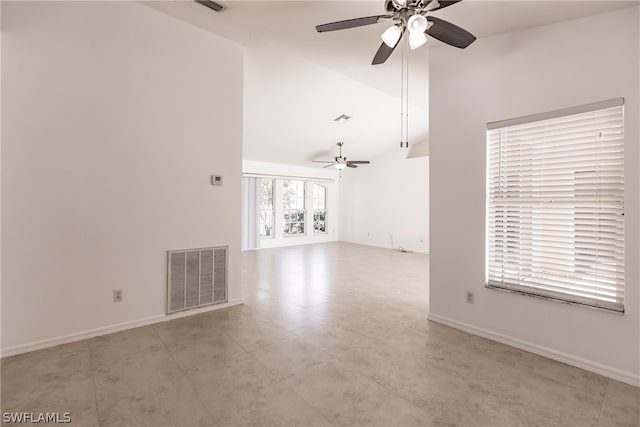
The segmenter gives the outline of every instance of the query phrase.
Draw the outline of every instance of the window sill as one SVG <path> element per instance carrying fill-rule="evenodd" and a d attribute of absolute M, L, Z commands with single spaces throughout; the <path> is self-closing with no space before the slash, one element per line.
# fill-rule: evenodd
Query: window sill
<path fill-rule="evenodd" d="M 549 296 L 542 295 L 514 289 L 487 284 L 485 282 L 485 288 L 492 290 L 521 295 L 533 298 L 541 299 L 554 302 L 577 306 L 618 315 L 625 315 L 624 307 L 622 311 L 610 308 L 596 306 L 585 303 L 577 302 Z"/>

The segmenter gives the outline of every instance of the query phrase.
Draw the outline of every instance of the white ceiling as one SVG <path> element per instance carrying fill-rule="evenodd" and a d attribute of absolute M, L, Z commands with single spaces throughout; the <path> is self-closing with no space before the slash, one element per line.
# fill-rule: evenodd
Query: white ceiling
<path fill-rule="evenodd" d="M 245 104 L 244 157 L 249 159 L 311 166 L 310 159 L 335 155 L 335 143 L 343 139 L 345 153 L 352 159 L 373 156 L 399 145 L 401 54 L 397 52 L 383 65 L 371 66 L 371 60 L 381 42 L 379 37 L 389 24 L 381 24 L 320 34 L 315 31 L 315 25 L 346 19 L 383 13 L 383 1 L 239 1 L 219 0 L 228 8 L 219 14 L 190 0 L 146 2 L 149 6 L 246 46 L 245 71 Z M 638 4 L 638 1 L 495 1 L 465 0 L 433 14 L 468 30 L 478 38 L 578 18 Z M 430 39 L 425 47 L 412 51 L 410 57 L 410 143 L 426 141 L 428 134 L 428 49 L 436 47 L 455 49 Z M 343 113 L 354 117 L 346 124 L 335 124 L 333 119 Z"/>

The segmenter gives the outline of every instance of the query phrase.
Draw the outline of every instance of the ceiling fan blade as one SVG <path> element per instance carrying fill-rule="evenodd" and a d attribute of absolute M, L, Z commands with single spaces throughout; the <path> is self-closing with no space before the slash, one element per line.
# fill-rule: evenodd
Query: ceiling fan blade
<path fill-rule="evenodd" d="M 312 162 L 323 163 L 328 163 L 333 164 L 336 162 L 334 161 L 326 161 L 316 160 L 312 160 Z"/>
<path fill-rule="evenodd" d="M 441 9 L 450 6 L 459 2 L 463 0 L 448 0 L 450 1 L 444 0 L 438 0 L 439 6 L 433 9 L 430 9 L 430 11 L 440 10 Z"/>
<path fill-rule="evenodd" d="M 388 59 L 400 42 L 405 32 L 404 27 L 401 32 L 400 36 L 393 47 L 389 47 L 386 43 L 382 43 L 375 55 L 372 62 L 372 65 L 376 65 L 384 63 Z"/>
<path fill-rule="evenodd" d="M 350 161 L 347 163 L 358 164 L 370 164 L 370 161 Z"/>
<path fill-rule="evenodd" d="M 426 34 L 440 41 L 458 48 L 464 49 L 476 40 L 476 37 L 467 31 L 447 21 L 431 16 L 427 16 L 427 20 L 433 23 L 433 25 L 425 31 Z"/>
<path fill-rule="evenodd" d="M 372 65 L 376 65 L 384 63 L 389 57 L 393 52 L 395 48 L 395 46 L 392 48 L 383 42 L 376 53 L 373 59 L 372 64 Z M 396 45 L 397 47 L 397 42 Z"/>
<path fill-rule="evenodd" d="M 348 162 L 347 165 L 347 167 L 352 168 L 356 168 L 359 167 L 351 162 Z"/>
<path fill-rule="evenodd" d="M 317 32 L 322 32 L 333 31 L 357 27 L 379 23 L 381 18 L 387 18 L 389 15 L 377 15 L 375 16 L 371 16 L 351 19 L 329 23 L 316 26 Z"/>
<path fill-rule="evenodd" d="M 334 166 L 335 163 L 330 164 L 322 167 L 324 168 L 328 168 Z"/>

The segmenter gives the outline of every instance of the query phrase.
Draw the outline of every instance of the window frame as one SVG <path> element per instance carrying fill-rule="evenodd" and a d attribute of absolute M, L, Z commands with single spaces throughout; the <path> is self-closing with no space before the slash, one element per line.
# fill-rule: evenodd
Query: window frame
<path fill-rule="evenodd" d="M 285 238 L 306 236 L 308 231 L 307 222 L 307 203 L 306 199 L 307 193 L 307 181 L 291 178 L 287 178 L 282 180 L 282 199 L 283 197 L 282 206 L 283 206 L 282 213 L 282 222 L 281 235 Z M 299 186 L 296 187 L 296 206 L 301 199 L 302 202 L 302 209 L 298 208 L 293 209 L 287 208 L 284 200 L 285 192 L 285 183 L 288 181 L 301 183 L 302 192 L 302 196 L 298 195 Z M 302 232 L 298 233 L 289 233 L 285 232 L 287 226 L 293 224 L 302 224 Z M 292 212 L 302 213 L 302 221 L 291 221 L 287 220 L 287 214 L 290 216 Z"/>
<path fill-rule="evenodd" d="M 624 99 L 620 98 L 598 103 L 487 124 L 485 248 L 485 287 L 618 313 L 625 312 L 624 283 L 625 279 L 624 216 Z M 532 137 L 515 138 L 519 162 L 516 167 L 509 163 L 508 154 L 503 154 L 502 134 L 498 133 L 498 148 L 496 156 L 495 133 L 507 129 L 518 129 L 519 125 L 544 126 L 546 122 L 556 119 L 569 121 L 571 116 L 587 113 L 597 114 L 617 107 L 620 109 L 620 137 L 616 138 L 620 165 L 603 167 L 600 158 L 600 140 L 603 128 L 593 126 L 600 133 L 593 141 L 577 142 L 582 136 L 563 139 L 563 143 L 574 144 L 579 148 L 597 146 L 596 163 L 570 166 L 575 160 L 561 162 L 563 178 L 553 178 L 554 184 L 561 182 L 568 199 L 555 199 L 561 196 L 545 196 L 546 207 L 530 195 L 531 202 L 523 208 L 513 190 L 526 193 L 536 188 L 531 181 L 536 173 L 532 172 L 527 176 L 522 170 L 538 171 L 541 163 L 533 164 L 533 158 L 550 156 L 545 143 L 557 143 L 558 137 L 543 137 L 544 147 L 532 149 Z M 539 255 L 536 241 L 550 236 L 555 237 L 559 232 L 547 229 L 549 209 L 560 208 L 563 201 L 565 213 L 560 218 L 572 226 L 568 234 L 563 224 L 559 230 L 567 235 L 562 242 L 566 247 L 550 256 L 547 247 L 541 251 L 546 255 Z M 622 192 L 621 201 L 616 201 L 611 213 L 604 214 L 600 207 L 601 181 L 610 170 L 622 175 L 622 183 L 614 189 Z M 615 243 L 620 248 L 613 265 L 608 264 L 607 256 L 598 256 L 598 246 Z M 599 207 L 581 206 L 580 201 L 570 199 L 585 195 L 596 199 Z M 616 236 L 606 238 L 608 230 L 604 224 L 612 218 L 620 231 Z M 612 278 L 599 279 L 598 274 L 603 266 L 613 268 Z M 596 236 L 595 243 L 584 244 L 585 234 L 590 237 Z M 568 267 L 572 274 L 562 277 L 561 269 Z M 584 226 L 591 217 L 596 218 L 596 225 Z M 539 185 L 547 186 L 546 177 L 541 177 Z M 585 187 L 598 186 L 585 194 Z M 596 256 L 586 254 L 596 247 Z M 513 174 L 503 177 L 503 170 Z M 578 233 L 576 224 L 584 228 Z M 520 260 L 514 254 L 520 250 Z M 502 274 L 502 281 L 495 279 Z M 607 296 L 606 290 L 615 296 Z M 553 270 L 552 275 L 544 270 Z M 557 286 L 563 279 L 565 284 Z M 586 172 L 593 176 L 581 175 Z M 606 186 L 605 191 L 613 191 Z M 594 258 L 587 263 L 586 258 Z M 496 181 L 496 169 L 499 177 Z"/>
<path fill-rule="evenodd" d="M 270 179 L 260 178 L 260 185 L 259 208 L 259 228 L 260 232 L 259 237 L 261 239 L 274 239 L 276 235 L 276 223 L 275 219 L 276 213 L 276 201 L 275 197 L 276 179 Z M 271 209 L 263 209 L 262 205 L 263 187 L 263 182 L 271 181 Z M 271 231 L 270 235 L 262 235 L 263 225 L 263 212 L 269 212 L 271 220 Z"/>
<path fill-rule="evenodd" d="M 312 196 L 313 203 L 312 208 L 311 224 L 313 232 L 313 235 L 324 235 L 328 234 L 328 230 L 327 223 L 328 222 L 327 215 L 328 211 L 327 207 L 328 197 L 328 187 L 317 183 L 312 183 L 313 187 Z M 324 209 L 316 209 L 316 203 L 318 199 L 315 192 L 316 188 L 322 189 L 323 193 L 323 201 Z M 315 220 L 316 212 L 324 212 L 324 219 L 320 221 Z M 316 231 L 316 223 L 322 223 L 325 231 Z"/>

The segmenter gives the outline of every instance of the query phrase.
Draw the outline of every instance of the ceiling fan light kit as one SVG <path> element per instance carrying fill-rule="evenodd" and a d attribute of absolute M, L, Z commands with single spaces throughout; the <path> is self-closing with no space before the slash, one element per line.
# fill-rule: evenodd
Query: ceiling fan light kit
<path fill-rule="evenodd" d="M 427 29 L 428 23 L 427 18 L 417 13 L 411 16 L 410 16 L 407 22 L 407 26 L 410 33 L 412 35 L 419 33 L 424 33 Z"/>
<path fill-rule="evenodd" d="M 397 44 L 401 37 L 402 33 L 401 27 L 397 25 L 393 25 L 384 32 L 381 36 L 381 38 L 386 45 L 391 48 L 395 48 Z"/>
<path fill-rule="evenodd" d="M 418 48 L 423 45 L 427 41 L 427 37 L 422 32 L 418 33 L 410 34 L 409 39 L 409 41 L 410 49 L 414 50 L 414 49 Z"/>

